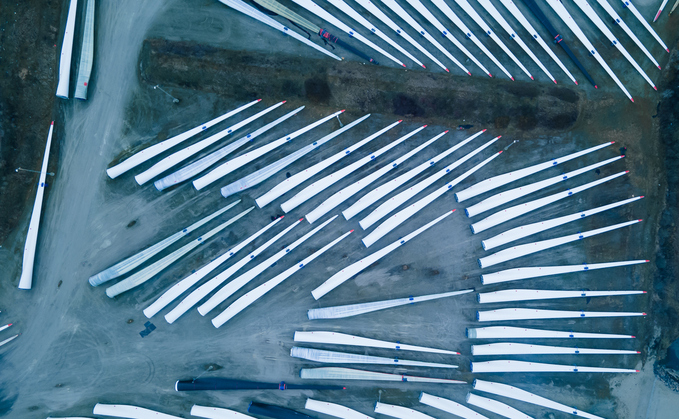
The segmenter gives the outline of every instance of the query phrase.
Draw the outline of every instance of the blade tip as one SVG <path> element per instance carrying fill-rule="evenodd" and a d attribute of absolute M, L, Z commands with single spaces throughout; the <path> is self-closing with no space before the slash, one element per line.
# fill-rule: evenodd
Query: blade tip
<path fill-rule="evenodd" d="M 532 81 L 533 79 L 534 81 L 534 77 L 532 76 L 530 76 Z"/>
<path fill-rule="evenodd" d="M 54 125 L 54 121 L 52 121 L 51 123 L 52 127 Z"/>
<path fill-rule="evenodd" d="M 303 217 L 299 219 L 299 221 L 303 221 L 305 219 Z"/>
<path fill-rule="evenodd" d="M 512 81 L 514 81 L 516 80 L 512 77 L 510 77 Z"/>
<path fill-rule="evenodd" d="M 576 85 L 579 85 L 576 79 L 575 81 L 574 81 Z"/>
<path fill-rule="evenodd" d="M 426 123 L 425 126 L 424 124 L 422 128 L 426 128 L 428 126 Z"/>
<path fill-rule="evenodd" d="M 488 129 L 483 129 L 482 132 L 486 132 L 487 130 Z"/>
<path fill-rule="evenodd" d="M 354 229 L 352 229 L 352 231 L 351 229 L 349 233 L 353 233 L 354 231 Z"/>
<path fill-rule="evenodd" d="M 407 66 L 404 64 L 401 65 L 405 68 Z"/>
<path fill-rule="evenodd" d="M 286 100 L 285 100 L 280 103 L 284 104 L 288 101 Z"/>
<path fill-rule="evenodd" d="M 448 133 L 450 131 L 448 130 L 447 130 L 443 133 Z"/>
<path fill-rule="evenodd" d="M 345 111 L 345 109 L 343 109 L 339 111 L 341 112 L 339 113 L 344 113 Z"/>
<path fill-rule="evenodd" d="M 448 68 L 445 68 L 446 73 L 447 72 L 450 72 Z"/>
<path fill-rule="evenodd" d="M 256 101 L 259 102 L 263 100 L 261 98 Z"/>
<path fill-rule="evenodd" d="M 423 66 L 421 67 L 426 69 L 426 67 L 423 63 L 422 65 Z"/>
<path fill-rule="evenodd" d="M 468 71 L 467 73 L 470 77 L 472 75 L 471 72 Z"/>
<path fill-rule="evenodd" d="M 399 120 L 396 122 L 400 123 L 404 120 Z"/>

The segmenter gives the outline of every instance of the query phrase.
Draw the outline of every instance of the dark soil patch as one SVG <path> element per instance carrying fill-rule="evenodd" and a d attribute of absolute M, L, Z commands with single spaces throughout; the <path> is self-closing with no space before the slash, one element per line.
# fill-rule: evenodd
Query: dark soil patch
<path fill-rule="evenodd" d="M 50 122 L 53 118 L 53 107 L 55 96 L 57 67 L 60 38 L 61 2 L 56 0 L 28 0 L 19 2 L 2 2 L 0 9 L 0 90 L 0 179 L 0 244 L 27 214 L 35 195 L 38 175 L 28 172 L 14 172 L 17 167 L 35 170 L 40 170 Z M 59 127 L 56 126 L 51 149 L 51 156 L 48 171 L 55 172 L 59 147 Z"/>
<path fill-rule="evenodd" d="M 679 55 L 675 47 L 669 62 L 665 67 L 664 78 L 660 88 L 662 98 L 658 113 L 660 141 L 664 147 L 665 171 L 667 185 L 665 207 L 660 218 L 658 234 L 658 248 L 656 254 L 656 271 L 654 279 L 653 317 L 654 323 L 663 329 L 658 341 L 655 343 L 659 359 L 664 356 L 655 367 L 656 374 L 672 388 L 679 389 L 679 367 L 677 341 L 679 334 L 676 324 L 679 308 L 679 285 L 677 281 L 677 267 L 679 251 L 679 242 L 677 238 L 677 224 L 679 220 L 679 173 L 675 169 L 679 163 L 679 132 L 677 128 L 679 121 Z"/>
<path fill-rule="evenodd" d="M 411 118 L 421 118 L 433 123 L 440 121 L 497 127 L 520 131 L 568 129 L 578 120 L 580 95 L 575 89 L 499 79 L 474 78 L 472 83 L 468 76 L 432 73 L 363 65 L 353 62 L 334 63 L 324 59 L 302 58 L 284 54 L 266 54 L 249 51 L 237 51 L 161 39 L 149 39 L 144 42 L 141 57 L 142 81 L 152 85 L 186 87 L 227 96 L 239 100 L 253 99 L 265 95 L 287 100 L 294 104 L 306 104 L 310 102 L 334 108 L 340 107 L 362 112 L 390 114 Z"/>

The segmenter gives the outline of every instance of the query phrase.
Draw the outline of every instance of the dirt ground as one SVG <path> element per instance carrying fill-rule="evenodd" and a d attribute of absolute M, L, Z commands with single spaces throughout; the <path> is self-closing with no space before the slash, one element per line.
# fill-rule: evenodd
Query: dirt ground
<path fill-rule="evenodd" d="M 140 189 L 129 173 L 114 181 L 105 176 L 104 168 L 155 142 L 166 139 L 248 99 L 287 100 L 286 109 L 307 104 L 298 125 L 345 107 L 344 123 L 369 112 L 374 115 L 351 134 L 286 169 L 293 173 L 338 151 L 393 119 L 405 119 L 401 133 L 426 122 L 431 132 L 452 129 L 446 140 L 421 153 L 429 158 L 467 135 L 454 127 L 465 123 L 503 137 L 500 148 L 519 140 L 488 172 L 471 177 L 463 187 L 493 175 L 608 141 L 617 141 L 605 155 L 627 154 L 615 170 L 630 169 L 627 177 L 576 199 L 582 209 L 602 205 L 627 196 L 644 194 L 644 201 L 577 226 L 585 230 L 633 218 L 645 218 L 640 226 L 543 254 L 543 265 L 648 258 L 652 263 L 629 270 L 599 274 L 595 283 L 585 274 L 530 283 L 537 288 L 648 289 L 648 298 L 603 298 L 587 302 L 586 309 L 648 311 L 646 319 L 548 323 L 554 329 L 580 328 L 619 334 L 633 330 L 637 340 L 620 344 L 643 353 L 614 360 L 568 358 L 569 362 L 642 368 L 645 374 L 622 379 L 613 375 L 491 375 L 488 379 L 507 380 L 603 416 L 660 418 L 679 398 L 673 395 L 679 362 L 669 346 L 679 338 L 677 268 L 678 176 L 673 169 L 679 160 L 679 100 L 679 55 L 674 41 L 671 55 L 662 55 L 662 73 L 654 69 L 658 85 L 657 94 L 597 36 L 597 47 L 636 97 L 633 105 L 591 60 L 586 63 L 601 86 L 573 86 L 553 63 L 548 66 L 560 83 L 555 86 L 522 54 L 537 80 L 532 83 L 514 64 L 508 66 L 518 80 L 513 83 L 498 73 L 490 80 L 471 67 L 474 77 L 437 71 L 403 70 L 394 65 L 368 66 L 351 57 L 340 63 L 320 58 L 293 40 L 284 38 L 212 0 L 157 2 L 100 3 L 92 96 L 88 102 L 61 101 L 54 97 L 57 56 L 68 3 L 54 0 L 4 4 L 0 9 L 0 265 L 0 309 L 23 335 L 0 352 L 0 416 L 89 415 L 95 402 L 130 403 L 184 416 L 193 403 L 241 407 L 253 398 L 299 409 L 307 395 L 334 401 L 332 393 L 175 394 L 172 381 L 199 375 L 295 382 L 301 363 L 288 357 L 292 330 L 319 328 L 305 317 L 306 308 L 472 287 L 478 288 L 480 236 L 472 236 L 462 213 L 405 253 L 392 254 L 321 303 L 309 301 L 308 289 L 348 263 L 366 255 L 357 233 L 281 292 L 218 332 L 195 312 L 170 327 L 160 318 L 151 319 L 159 329 L 144 340 L 138 334 L 146 320 L 140 312 L 171 284 L 244 237 L 277 211 L 273 206 L 255 210 L 244 222 L 160 276 L 156 283 L 109 300 L 85 278 L 225 203 L 214 187 L 199 193 L 186 184 L 159 194 L 150 184 Z M 330 329 L 388 339 L 396 335 L 419 338 L 421 344 L 450 347 L 464 353 L 453 377 L 471 382 L 469 344 L 463 329 L 478 326 L 473 314 L 480 306 L 470 298 L 322 325 Z M 14 172 L 15 167 L 39 168 L 50 119 L 58 120 L 49 171 L 57 172 L 54 190 L 46 194 L 34 289 L 27 294 L 16 291 L 26 227 L 35 192 L 31 187 L 38 175 Z M 462 400 L 470 387 L 448 387 L 357 384 L 343 397 L 346 404 L 368 411 L 376 399 L 413 406 L 421 389 Z M 464 209 L 449 196 L 383 240 L 385 244 L 441 212 L 443 206 Z M 238 195 L 243 209 L 285 176 L 282 172 L 257 188 Z M 567 202 L 536 212 L 541 219 L 571 212 Z M 677 15 L 665 21 L 661 36 L 676 40 Z M 303 139 L 251 167 L 260 167 L 306 143 Z M 356 226 L 341 219 L 327 233 L 326 239 Z M 325 243 L 322 237 L 300 250 L 300 258 Z M 293 218 L 316 206 L 323 194 L 292 214 Z M 406 143 L 385 157 L 390 160 L 415 146 Z M 178 105 L 153 87 L 158 84 L 181 100 Z M 371 171 L 367 167 L 343 181 L 343 187 Z M 554 417 L 529 406 L 524 411 L 540 418 Z M 562 302 L 564 309 L 582 309 L 581 301 Z M 374 142 L 374 150 L 394 139 L 397 133 Z M 595 180 L 599 174 L 587 173 L 581 182 Z M 654 5 L 639 1 L 645 14 Z M 319 135 L 339 127 L 334 125 L 319 129 Z M 420 162 L 403 164 L 403 171 Z M 544 322 L 525 322 L 543 328 Z M 581 166 L 574 162 L 562 171 Z M 259 144 L 276 138 L 272 133 Z"/>
<path fill-rule="evenodd" d="M 61 1 L 53 0 L 15 1 L 4 2 L 0 8 L 0 112 L 0 245 L 4 242 L 8 234 L 17 228 L 27 208 L 32 205 L 38 175 L 27 172 L 14 172 L 17 167 L 39 171 L 50 122 L 58 115 L 54 96 L 58 63 L 61 17 Z M 59 142 L 55 141 L 52 145 L 49 172 L 55 172 L 58 163 Z"/>

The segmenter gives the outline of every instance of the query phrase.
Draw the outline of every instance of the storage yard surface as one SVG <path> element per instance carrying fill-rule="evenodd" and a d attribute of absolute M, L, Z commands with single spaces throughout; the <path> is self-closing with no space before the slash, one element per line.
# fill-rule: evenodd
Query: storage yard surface
<path fill-rule="evenodd" d="M 120 1 L 98 3 L 94 74 L 88 101 L 58 101 L 55 107 L 55 144 L 49 171 L 57 171 L 46 194 L 32 291 L 17 291 L 24 239 L 34 195 L 31 190 L 17 224 L 5 235 L 0 252 L 0 324 L 12 322 L 20 338 L 0 349 L 0 417 L 88 416 L 95 403 L 131 404 L 185 417 L 193 404 L 224 407 L 244 412 L 251 399 L 301 410 L 307 397 L 342 404 L 369 414 L 377 401 L 407 406 L 435 416 L 437 411 L 416 402 L 421 391 L 462 402 L 472 386 L 408 383 L 345 382 L 347 391 L 174 392 L 174 381 L 202 376 L 300 384 L 299 369 L 316 365 L 289 356 L 294 330 L 325 330 L 462 352 L 461 357 L 400 352 L 400 358 L 459 364 L 459 371 L 371 366 L 365 369 L 471 381 L 476 378 L 507 383 L 600 416 L 622 418 L 670 418 L 679 407 L 679 398 L 661 362 L 677 336 L 676 230 L 676 130 L 679 58 L 676 49 L 678 15 L 664 15 L 654 27 L 673 52 L 666 54 L 629 13 L 623 16 L 664 68 L 658 71 L 622 32 L 616 34 L 659 87 L 656 93 L 571 3 L 569 9 L 636 100 L 630 103 L 567 29 L 563 36 L 598 83 L 596 91 L 560 50 L 553 49 L 581 83 L 576 87 L 544 52 L 528 44 L 560 83 L 555 86 L 485 13 L 481 13 L 537 79 L 531 82 L 492 42 L 482 41 L 516 77 L 512 83 L 485 57 L 479 57 L 495 77 L 489 80 L 468 60 L 471 78 L 450 65 L 451 75 L 431 64 L 405 71 L 381 58 L 382 67 L 363 64 L 348 55 L 345 62 L 334 62 L 215 1 Z M 447 193 L 368 249 L 361 244 L 364 232 L 357 223 L 369 210 L 348 221 L 341 216 L 246 287 L 248 291 L 347 231 L 356 229 L 349 237 L 217 330 L 206 318 L 192 310 L 170 326 L 162 317 L 168 309 L 150 319 L 157 329 L 141 339 L 146 319 L 141 312 L 169 287 L 283 213 L 279 205 L 302 187 L 253 212 L 147 283 L 112 300 L 86 282 L 90 276 L 237 199 L 243 202 L 209 224 L 208 229 L 255 204 L 254 200 L 287 177 L 338 152 L 400 118 L 403 123 L 322 173 L 328 174 L 426 123 L 427 129 L 287 214 L 281 224 L 284 228 L 313 209 L 327 197 L 449 128 L 449 133 L 373 185 L 384 183 L 483 128 L 489 131 L 435 166 L 441 168 L 499 134 L 501 140 L 444 179 L 449 181 L 491 154 L 518 140 L 498 158 L 454 189 L 453 193 L 486 178 L 614 140 L 616 144 L 512 184 L 503 190 L 551 177 L 624 153 L 626 158 L 506 205 L 525 202 L 628 169 L 629 174 L 474 236 L 463 209 L 497 191 L 460 203 Z M 647 289 L 648 295 L 519 303 L 515 306 L 569 310 L 648 312 L 648 317 L 507 322 L 512 326 L 637 335 L 634 340 L 547 341 L 540 344 L 638 350 L 640 355 L 610 356 L 539 356 L 539 362 L 640 369 L 639 374 L 470 374 L 470 345 L 489 342 L 467 340 L 464 329 L 491 325 L 476 322 L 476 311 L 497 308 L 505 304 L 477 304 L 475 293 L 338 320 L 307 320 L 307 309 L 467 289 L 483 292 L 510 288 L 618 290 Z M 348 110 L 339 117 L 344 125 L 369 112 L 370 118 L 251 190 L 223 199 L 218 189 L 340 127 L 336 118 L 199 192 L 187 183 L 159 193 L 151 183 L 140 187 L 134 180 L 137 168 L 113 180 L 106 176 L 106 168 L 152 143 L 170 137 L 261 96 L 256 112 L 283 99 L 289 102 L 270 114 L 277 117 L 303 104 L 307 109 L 235 154 L 255 148 L 340 109 Z M 643 200 L 521 240 L 526 243 L 642 218 L 642 223 L 482 270 L 476 260 L 485 255 L 480 241 L 513 227 L 599 206 L 640 195 Z M 478 275 L 512 267 L 592 263 L 650 258 L 650 264 L 483 286 Z M 340 270 L 454 208 L 457 212 L 316 302 L 309 292 Z M 261 261 L 313 228 L 305 221 L 256 260 Z M 567 416 L 524 404 L 514 406 L 538 418 Z M 655 15 L 657 1 L 641 0 L 635 3 L 645 17 Z M 249 110 L 210 130 L 211 134 L 254 113 Z M 321 219 L 337 214 L 370 190 L 371 186 Z M 243 257 L 267 239 L 256 240 L 236 256 Z M 46 133 L 50 117 L 30 121 Z M 479 35 L 482 31 L 456 7 L 461 18 Z M 154 85 L 159 85 L 181 100 L 176 105 Z M 364 353 L 391 357 L 391 351 L 371 349 Z M 526 14 L 540 33 L 546 33 L 525 7 Z M 33 147 L 42 149 L 45 136 L 36 136 Z M 530 36 L 511 20 L 527 44 Z M 256 128 L 273 119 L 268 116 L 250 126 Z M 467 132 L 454 129 L 461 124 L 474 125 Z M 449 44 L 450 50 L 461 62 L 463 55 Z"/>

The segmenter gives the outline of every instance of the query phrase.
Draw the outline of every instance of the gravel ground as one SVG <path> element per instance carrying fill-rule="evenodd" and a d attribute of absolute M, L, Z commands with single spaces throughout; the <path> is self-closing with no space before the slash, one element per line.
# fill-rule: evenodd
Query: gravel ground
<path fill-rule="evenodd" d="M 0 275 L 2 315 L 22 336 L 1 350 L 0 414 L 9 417 L 88 415 L 96 402 L 134 404 L 185 417 L 193 403 L 229 407 L 244 412 L 250 399 L 301 409 L 306 397 L 338 402 L 368 413 L 376 400 L 416 407 L 420 390 L 462 401 L 471 386 L 353 383 L 341 395 L 328 391 L 253 392 L 184 394 L 173 391 L 173 381 L 201 375 L 299 383 L 299 368 L 312 365 L 288 356 L 294 330 L 331 330 L 461 351 L 462 357 L 419 356 L 411 358 L 460 364 L 460 370 L 450 373 L 424 368 L 370 368 L 375 370 L 471 380 L 469 342 L 464 335 L 465 328 L 478 326 L 474 314 L 480 307 L 473 294 L 339 321 L 308 321 L 305 312 L 309 308 L 433 293 L 475 287 L 478 291 L 522 287 L 516 284 L 481 288 L 476 258 L 483 254 L 479 241 L 501 230 L 473 236 L 461 205 L 448 193 L 376 244 L 376 250 L 452 208 L 458 212 L 316 303 L 308 292 L 338 270 L 370 253 L 359 243 L 364 234 L 356 220 L 338 219 L 247 288 L 251 289 L 350 229 L 357 229 L 338 246 L 218 330 L 193 311 L 170 326 L 158 315 L 151 320 L 158 329 L 142 340 L 143 309 L 172 284 L 282 213 L 276 204 L 252 212 L 239 223 L 184 258 L 149 283 L 112 300 L 86 283 L 89 276 L 239 197 L 242 201 L 229 215 L 253 205 L 253 200 L 286 177 L 283 171 L 250 191 L 224 201 L 218 188 L 340 127 L 334 120 L 198 193 L 188 183 L 161 193 L 151 185 L 137 186 L 131 172 L 111 181 L 104 169 L 147 145 L 190 128 L 243 102 L 243 98 L 227 93 L 238 85 L 248 93 L 258 89 L 266 105 L 290 98 L 291 103 L 276 111 L 276 117 L 302 103 L 309 107 L 278 130 L 257 140 L 254 147 L 345 106 L 344 124 L 370 111 L 370 119 L 287 169 L 292 174 L 339 151 L 394 120 L 404 118 L 403 124 L 339 164 L 348 164 L 425 122 L 429 128 L 391 151 L 374 166 L 365 167 L 338 183 L 333 190 L 351 183 L 445 129 L 465 123 L 490 130 L 481 138 L 503 135 L 494 150 L 520 140 L 482 172 L 466 180 L 457 190 L 490 176 L 615 139 L 615 146 L 529 178 L 528 183 L 614 156 L 627 146 L 625 160 L 570 181 L 575 186 L 628 168 L 629 175 L 506 224 L 507 228 L 643 194 L 645 200 L 527 239 L 523 242 L 583 231 L 636 218 L 645 218 L 641 224 L 515 261 L 498 268 L 648 258 L 654 262 L 635 267 L 530 281 L 529 288 L 649 289 L 649 296 L 522 304 L 528 307 L 556 307 L 564 309 L 648 311 L 648 318 L 588 319 L 573 321 L 522 322 L 525 326 L 634 334 L 638 339 L 627 342 L 576 342 L 581 346 L 638 349 L 641 356 L 541 358 L 545 362 L 644 369 L 635 376 L 491 374 L 484 378 L 506 382 L 605 417 L 664 417 L 677 398 L 648 372 L 677 334 L 664 288 L 656 286 L 658 229 L 670 198 L 665 169 L 672 162 L 663 129 L 674 122 L 672 108 L 661 106 L 661 120 L 651 118 L 660 97 L 622 60 L 610 61 L 635 96 L 636 104 L 628 102 L 608 79 L 599 88 L 562 86 L 562 95 L 547 99 L 553 86 L 541 76 L 532 84 L 519 75 L 515 84 L 504 79 L 410 72 L 389 66 L 365 68 L 366 77 L 356 86 L 342 84 L 361 76 L 362 63 L 325 63 L 315 76 L 294 65 L 319 59 L 294 40 L 282 38 L 215 2 L 102 2 L 98 6 L 96 58 L 90 101 L 58 103 L 65 124 L 59 133 L 58 173 L 45 203 L 33 291 L 16 291 L 29 208 L 0 248 Z M 454 99 L 443 108 L 452 109 L 455 99 L 471 92 L 489 104 L 501 91 L 508 102 L 528 91 L 538 91 L 519 100 L 546 112 L 569 110 L 577 115 L 573 123 L 557 129 L 539 119 L 534 126 L 521 124 L 521 110 L 509 104 L 496 114 L 476 108 L 448 116 L 429 98 L 443 96 L 448 88 Z M 463 139 L 467 133 L 454 130 L 381 181 L 386 181 Z M 227 62 L 228 74 L 216 57 L 259 57 L 263 54 L 279 66 L 270 82 L 263 82 L 247 69 L 267 67 L 258 61 Z M 291 212 L 284 224 L 303 216 L 333 192 L 326 191 Z M 392 102 L 360 104 L 361 90 L 383 92 Z M 423 113 L 405 112 L 392 100 L 399 95 L 413 100 Z M 323 77 L 330 95 L 317 93 L 303 81 Z M 516 403 L 516 407 L 537 418 L 556 417 L 537 408 Z M 675 66 L 666 66 L 662 88 L 673 89 Z M 297 68 L 304 93 L 279 81 L 293 78 Z M 666 16 L 659 27 L 666 40 L 675 37 Z M 179 105 L 152 87 L 158 83 L 180 99 Z M 193 71 L 212 78 L 209 83 L 188 79 Z M 312 229 L 305 221 L 292 234 L 297 237 Z M 508 125 L 497 124 L 496 117 L 510 117 Z M 647 16 L 655 6 L 638 4 Z M 368 354 L 388 356 L 388 351 L 368 350 Z M 590 62 L 594 77 L 606 79 Z M 562 190 L 552 186 L 539 196 Z M 470 143 L 458 155 L 475 147 Z M 252 251 L 263 239 L 246 248 Z"/>

